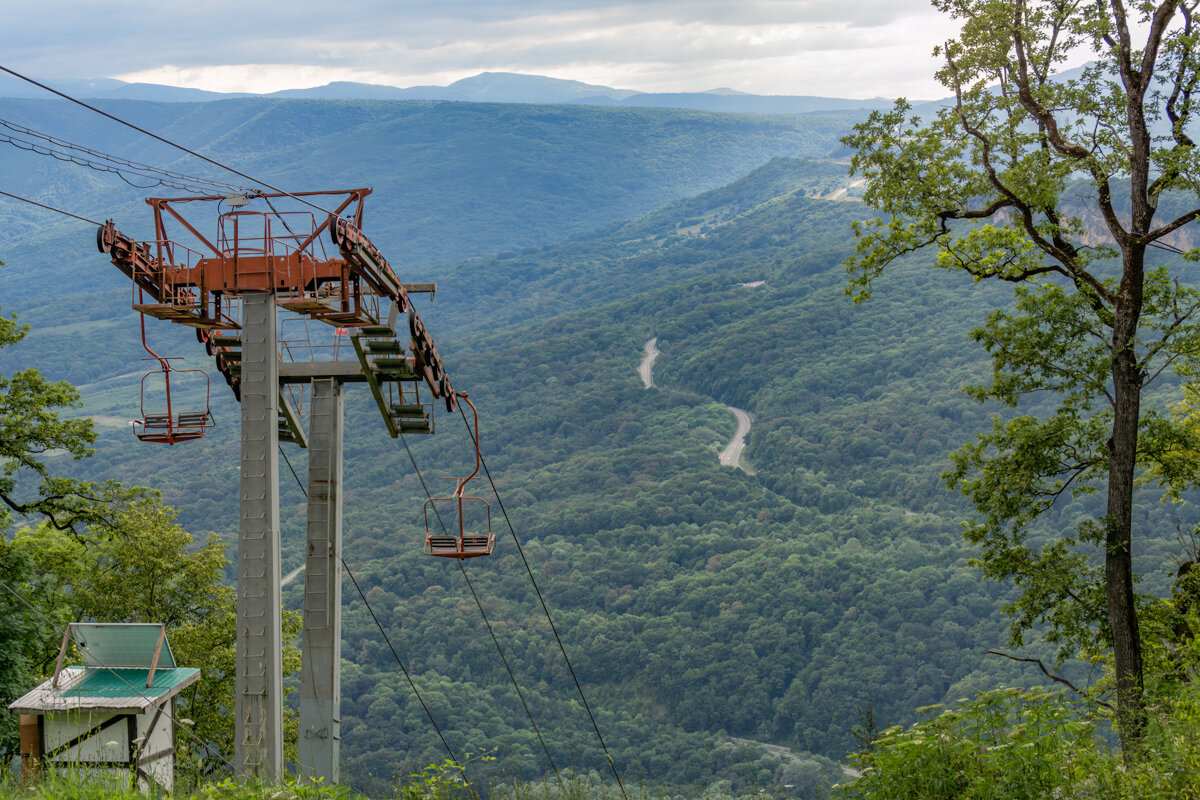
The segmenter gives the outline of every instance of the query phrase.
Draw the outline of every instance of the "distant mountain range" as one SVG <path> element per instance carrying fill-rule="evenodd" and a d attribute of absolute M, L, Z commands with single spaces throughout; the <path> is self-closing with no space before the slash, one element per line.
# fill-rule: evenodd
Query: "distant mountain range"
<path fill-rule="evenodd" d="M 51 86 L 76 97 L 141 100 L 161 102 L 198 102 L 243 97 L 379 100 L 426 100 L 505 103 L 560 104 L 681 108 L 723 112 L 752 113 L 801 113 L 886 108 L 892 106 L 892 100 L 878 97 L 868 100 L 809 96 L 747 94 L 724 88 L 688 93 L 644 93 L 543 76 L 501 72 L 486 72 L 443 86 L 418 86 L 405 88 L 383 85 L 349 82 L 335 82 L 313 88 L 285 90 L 263 95 L 212 92 L 196 89 L 144 83 L 129 83 L 110 78 L 53 81 Z M 48 97 L 42 89 L 4 75 L 0 80 L 0 97 Z"/>

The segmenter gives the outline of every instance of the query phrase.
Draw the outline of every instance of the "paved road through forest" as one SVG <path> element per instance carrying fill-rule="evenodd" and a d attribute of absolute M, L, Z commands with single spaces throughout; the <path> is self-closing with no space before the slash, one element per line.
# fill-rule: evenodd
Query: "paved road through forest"
<path fill-rule="evenodd" d="M 741 455 L 746 445 L 745 438 L 751 429 L 751 419 L 748 413 L 743 410 L 729 406 L 729 410 L 734 414 L 737 421 L 737 428 L 733 438 L 724 450 L 719 454 L 719 461 L 721 465 L 741 468 Z M 645 356 L 639 366 L 638 373 L 646 389 L 654 387 L 652 371 L 652 365 L 659 352 L 656 347 L 657 336 L 648 340 L 644 346 Z"/>
<path fill-rule="evenodd" d="M 720 463 L 725 466 L 741 467 L 740 460 L 742 452 L 746 445 L 745 438 L 751 427 L 751 419 L 749 414 L 744 410 L 729 406 L 729 410 L 734 414 L 737 420 L 737 429 L 732 440 L 719 456 Z"/>
<path fill-rule="evenodd" d="M 652 365 L 659 352 L 656 347 L 657 336 L 647 341 L 644 346 L 645 356 L 638 368 L 639 374 L 644 384 L 645 388 L 649 389 L 654 386 L 652 374 Z"/>

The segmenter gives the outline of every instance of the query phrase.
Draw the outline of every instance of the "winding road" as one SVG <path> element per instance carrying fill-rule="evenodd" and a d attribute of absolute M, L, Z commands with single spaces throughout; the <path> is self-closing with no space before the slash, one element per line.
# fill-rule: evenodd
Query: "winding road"
<path fill-rule="evenodd" d="M 639 374 L 643 382 L 646 389 L 654 387 L 652 372 L 652 365 L 659 352 L 656 347 L 657 336 L 648 340 L 644 346 L 645 356 L 638 368 Z"/>
<path fill-rule="evenodd" d="M 746 444 L 745 438 L 751 429 L 751 417 L 746 411 L 729 406 L 729 410 L 734 414 L 737 421 L 737 428 L 733 438 L 727 446 L 719 455 L 720 465 L 741 468 L 741 456 Z M 654 387 L 652 368 L 653 363 L 659 352 L 656 346 L 657 337 L 653 337 L 646 342 L 644 346 L 645 355 L 638 368 L 639 375 L 646 389 Z"/>
<path fill-rule="evenodd" d="M 865 183 L 867 179 L 863 178 L 852 181 L 845 187 L 840 188 L 829 195 L 826 199 L 832 201 L 837 201 L 845 199 L 848 193 L 849 189 L 855 188 Z"/>
<path fill-rule="evenodd" d="M 736 468 L 741 468 L 740 458 L 746 445 L 745 438 L 751 427 L 751 419 L 749 414 L 744 410 L 729 406 L 729 410 L 734 414 L 737 421 L 737 429 L 731 442 L 719 455 L 719 461 L 724 466 L 732 466 Z"/>
<path fill-rule="evenodd" d="M 299 574 L 305 570 L 305 565 L 301 565 L 282 578 L 280 583 L 281 587 L 286 585 L 296 578 Z"/>

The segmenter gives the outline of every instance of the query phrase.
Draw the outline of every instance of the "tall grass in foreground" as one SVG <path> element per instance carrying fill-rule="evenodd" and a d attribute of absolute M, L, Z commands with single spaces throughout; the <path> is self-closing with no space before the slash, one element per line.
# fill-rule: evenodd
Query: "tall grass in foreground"
<path fill-rule="evenodd" d="M 432 766 L 401 781 L 394 791 L 370 800 L 478 800 L 482 797 L 492 800 L 624 800 L 619 788 L 582 777 L 569 778 L 560 785 L 552 782 L 517 782 L 493 785 L 482 791 L 462 782 L 459 771 L 446 763 Z M 103 778 L 86 774 L 67 776 L 47 772 L 36 782 L 24 787 L 13 774 L 3 772 L 0 776 L 0 800 L 140 800 L 168 796 L 158 789 L 143 794 L 120 778 Z M 242 783 L 226 778 L 196 787 L 194 791 L 173 795 L 178 800 L 368 800 L 347 787 L 295 780 L 279 784 Z M 735 798 L 721 785 L 708 789 L 692 787 L 685 793 L 671 791 L 663 787 L 626 786 L 629 800 L 766 800 L 768 793 L 760 791 Z"/>

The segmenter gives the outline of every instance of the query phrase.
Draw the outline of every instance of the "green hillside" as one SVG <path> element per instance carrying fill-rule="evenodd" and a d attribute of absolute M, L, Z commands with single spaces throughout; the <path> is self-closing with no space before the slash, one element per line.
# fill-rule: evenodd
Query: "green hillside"
<path fill-rule="evenodd" d="M 780 158 L 759 144 L 741 150 L 744 164 L 678 178 L 665 197 L 654 179 L 683 168 L 674 153 L 704 141 L 724 152 L 722 124 L 752 130 L 781 122 L 672 112 L 441 107 L 435 104 L 363 104 L 360 126 L 294 136 L 287 155 L 253 127 L 273 114 L 302 115 L 343 104 L 264 104 L 259 115 L 211 147 L 297 177 L 351 129 L 358 149 L 337 167 L 342 179 L 385 158 L 372 133 L 431 114 L 478 115 L 460 123 L 492 142 L 497 119 L 506 119 L 514 144 L 532 139 L 561 154 L 586 150 L 588 119 L 624 120 L 640 140 L 610 147 L 612 166 L 575 185 L 569 161 L 527 160 L 548 170 L 545 183 L 526 170 L 510 191 L 518 198 L 561 188 L 571 202 L 519 209 L 533 227 L 515 232 L 512 204 L 493 203 L 486 233 L 453 244 L 445 258 L 496 247 L 498 255 L 439 266 L 437 301 L 421 309 L 455 380 L 480 405 L 483 452 L 619 768 L 628 779 L 681 786 L 719 781 L 801 795 L 856 744 L 851 731 L 869 704 L 882 726 L 911 720 L 913 707 L 962 696 L 999 681 L 1036 682 L 1035 676 L 982 653 L 1004 642 L 1006 590 L 982 580 L 958 531 L 965 504 L 940 484 L 948 452 L 986 426 L 988 413 L 959 391 L 987 370 L 968 333 L 983 308 L 1005 300 L 1004 288 L 949 284 L 931 288 L 917 264 L 902 266 L 868 306 L 856 309 L 842 295 L 849 222 L 862 212 L 856 203 L 821 201 L 841 180 L 837 162 Z M 364 392 L 353 390 L 347 404 L 345 554 L 452 746 L 461 752 L 495 749 L 494 774 L 538 778 L 549 769 L 457 567 L 421 555 L 423 490 L 400 443 L 387 439 Z M 193 532 L 233 533 L 237 407 L 222 385 L 213 406 L 220 426 L 204 441 L 168 449 L 135 444 L 122 423 L 140 375 L 135 330 L 117 272 L 81 245 L 61 243 L 61 263 L 35 259 L 30 242 L 9 242 L 3 305 L 37 327 L 1 369 L 35 362 L 82 385 L 89 412 L 107 417 L 96 458 L 78 467 L 83 473 L 157 486 Z M 607 766 L 500 515 L 497 554 L 466 566 L 558 766 L 604 777 Z M 343 679 L 343 771 L 367 791 L 445 755 L 358 596 L 347 585 Z M 427 242 L 440 237 L 399 208 L 416 200 L 392 174 L 372 236 L 427 263 L 442 260 Z M 461 420 L 443 414 L 436 436 L 408 440 L 426 482 L 462 473 L 472 450 Z M 302 563 L 304 499 L 284 468 L 284 568 Z M 718 454 L 735 431 L 729 404 L 751 412 L 747 470 L 719 466 Z M 636 368 L 649 338 L 659 338 L 654 389 L 644 389 Z M 159 325 L 154 336 L 196 356 L 190 333 Z M 461 197 L 476 177 L 461 165 L 443 192 Z M 597 195 L 614 194 L 584 220 L 563 221 Z M 450 207 L 435 207 L 439 224 L 469 227 Z M 366 112 L 392 105 L 397 119 L 376 119 Z M 299 607 L 299 581 L 285 589 L 288 604 Z M 638 189 L 621 190 L 620 175 L 640 176 Z M 303 475 L 304 454 L 291 449 L 291 463 Z M 426 202 L 441 186 L 427 174 Z M 790 747 L 790 754 L 733 739 Z M 744 179 L 720 184 L 736 168 Z"/>
<path fill-rule="evenodd" d="M 245 100 L 199 103 L 103 102 L 107 111 L 289 191 L 374 187 L 367 218 L 376 241 L 397 265 L 424 267 L 470 256 L 541 245 L 590 230 L 603 223 L 641 215 L 665 203 L 728 183 L 775 156 L 822 157 L 837 147 L 837 139 L 863 114 L 743 115 L 668 109 L 634 109 L 413 101 Z M 56 161 L 8 148 L 0 162 L 0 182 L 12 193 L 66 201 L 72 212 L 97 219 L 112 217 L 132 235 L 150 237 L 150 220 L 139 200 L 145 196 L 177 196 L 180 191 L 163 187 L 135 190 L 111 175 L 66 169 Z M 5 100 L 4 119 L 121 157 L 238 184 L 246 181 L 62 101 Z M 45 213 L 5 202 L 5 214 L 17 221 L 0 230 L 0 245 L 14 262 L 14 246 L 34 259 L 53 246 L 51 237 L 38 236 Z"/>

